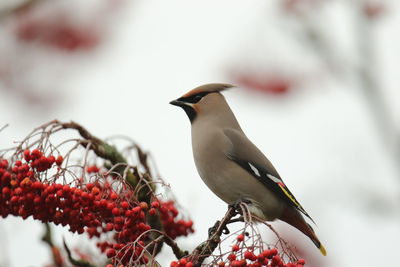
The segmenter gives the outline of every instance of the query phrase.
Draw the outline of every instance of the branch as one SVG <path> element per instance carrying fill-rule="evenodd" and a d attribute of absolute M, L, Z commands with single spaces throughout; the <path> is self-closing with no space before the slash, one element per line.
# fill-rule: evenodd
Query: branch
<path fill-rule="evenodd" d="M 66 243 L 64 239 L 63 241 L 63 244 L 68 256 L 69 261 L 75 266 L 80 267 L 96 267 L 96 266 L 87 261 L 81 259 L 79 260 L 74 259 L 71 254 L 71 252 Z"/>
<path fill-rule="evenodd" d="M 202 262 L 213 253 L 213 251 L 217 248 L 221 241 L 220 236 L 227 230 L 227 226 L 230 222 L 232 218 L 237 214 L 235 208 L 230 206 L 224 217 L 223 217 L 221 221 L 217 221 L 214 226 L 209 229 L 208 240 L 197 246 L 189 256 L 194 263 L 196 263 L 196 266 L 201 266 Z"/>
<path fill-rule="evenodd" d="M 355 69 L 355 74 L 359 80 L 360 86 L 372 116 L 375 121 L 378 131 L 381 136 L 382 143 L 390 148 L 393 151 L 394 165 L 397 169 L 398 174 L 400 177 L 400 168 L 398 163 L 400 159 L 400 137 L 383 95 L 377 78 L 376 57 L 375 40 L 371 26 L 372 20 L 368 18 L 365 14 L 359 12 L 356 17 L 357 42 L 357 46 L 359 53 L 359 57 L 361 61 L 359 68 Z M 359 5 L 355 5 L 356 8 L 361 11 L 363 2 L 360 2 Z"/>
<path fill-rule="evenodd" d="M 58 247 L 54 245 L 53 241 L 52 240 L 52 234 L 50 226 L 48 223 L 46 223 L 44 224 L 45 228 L 45 232 L 43 236 L 42 237 L 42 241 L 46 243 L 51 249 L 52 254 L 53 258 L 54 264 L 56 267 L 62 267 L 64 266 L 60 251 Z"/>
<path fill-rule="evenodd" d="M 181 250 L 176 242 L 168 236 L 164 235 L 162 241 L 169 246 L 170 246 L 173 252 L 177 259 L 179 259 L 188 256 L 188 251 Z"/>

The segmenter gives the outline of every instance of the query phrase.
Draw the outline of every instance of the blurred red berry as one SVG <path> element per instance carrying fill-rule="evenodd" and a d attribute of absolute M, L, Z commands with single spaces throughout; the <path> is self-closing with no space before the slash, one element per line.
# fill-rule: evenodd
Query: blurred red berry
<path fill-rule="evenodd" d="M 108 249 L 106 253 L 106 255 L 108 258 L 112 258 L 112 257 L 116 256 L 116 252 L 115 249 Z"/>
<path fill-rule="evenodd" d="M 235 78 L 238 85 L 252 90 L 276 95 L 280 95 L 288 93 L 292 86 L 292 82 L 288 79 L 281 76 L 277 74 L 276 75 L 268 74 L 264 76 L 261 76 L 253 74 L 238 74 Z"/>
<path fill-rule="evenodd" d="M 378 1 L 373 1 L 371 0 L 364 3 L 363 7 L 363 11 L 364 15 L 370 19 L 374 19 L 377 18 L 382 15 L 385 11 L 385 4 Z"/>

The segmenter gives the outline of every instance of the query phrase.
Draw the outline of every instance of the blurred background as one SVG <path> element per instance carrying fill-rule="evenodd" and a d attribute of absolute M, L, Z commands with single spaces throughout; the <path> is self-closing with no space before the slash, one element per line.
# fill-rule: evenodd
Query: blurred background
<path fill-rule="evenodd" d="M 296 244 L 309 266 L 390 266 L 397 258 L 400 229 L 400 93 L 399 89 L 400 45 L 400 2 L 393 0 L 283 0 L 255 1 L 209 0 L 198 1 L 68 0 L 1 0 L 0 5 L 0 129 L 7 125 L 0 133 L 0 147 L 5 148 L 22 139 L 34 128 L 52 119 L 78 121 L 99 138 L 120 134 L 131 137 L 153 155 L 162 176 L 171 186 L 179 202 L 190 214 L 195 224 L 196 234 L 178 241 L 183 248 L 190 250 L 206 238 L 208 228 L 226 212 L 226 205 L 209 191 L 198 176 L 192 158 L 189 122 L 184 112 L 167 104 L 195 86 L 210 82 L 227 82 L 239 86 L 225 93 L 226 97 L 247 135 L 272 161 L 291 190 L 317 223 L 316 231 L 327 249 L 328 257 L 322 257 L 309 240 L 297 231 L 278 222 L 272 223 L 286 239 Z M 43 229 L 39 223 L 15 218 L 0 220 L 0 266 L 14 267 L 43 266 L 51 262 L 49 249 L 40 241 Z M 158 258 L 164 267 L 174 258 L 168 248 Z M 69 237 L 78 245 L 81 238 Z"/>

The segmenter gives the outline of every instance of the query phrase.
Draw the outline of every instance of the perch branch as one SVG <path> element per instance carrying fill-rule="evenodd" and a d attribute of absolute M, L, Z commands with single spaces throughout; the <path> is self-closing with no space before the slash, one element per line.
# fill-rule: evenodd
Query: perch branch
<path fill-rule="evenodd" d="M 222 220 L 215 223 L 214 226 L 209 229 L 208 239 L 204 242 L 195 248 L 189 256 L 193 262 L 197 264 L 194 266 L 201 266 L 202 262 L 209 256 L 210 256 L 220 243 L 221 239 L 221 235 L 227 230 L 227 226 L 231 220 L 237 213 L 234 207 L 229 207 L 228 210 Z"/>

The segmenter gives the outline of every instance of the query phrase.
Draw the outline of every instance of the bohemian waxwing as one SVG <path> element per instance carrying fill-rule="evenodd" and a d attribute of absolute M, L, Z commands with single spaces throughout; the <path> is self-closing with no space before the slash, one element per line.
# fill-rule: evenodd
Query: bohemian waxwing
<path fill-rule="evenodd" d="M 195 164 L 199 174 L 207 186 L 220 198 L 228 204 L 237 203 L 244 200 L 248 205 L 251 213 L 259 218 L 270 221 L 279 219 L 295 227 L 311 239 L 324 256 L 326 251 L 311 227 L 305 220 L 302 215 L 303 214 L 312 220 L 287 187 L 276 170 L 271 163 L 257 147 L 246 137 L 224 97 L 220 92 L 235 86 L 228 84 L 206 84 L 192 90 L 177 99 L 169 103 L 181 107 L 186 113 L 191 123 L 192 147 Z"/>

